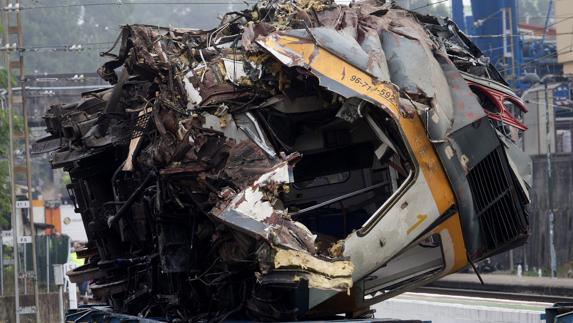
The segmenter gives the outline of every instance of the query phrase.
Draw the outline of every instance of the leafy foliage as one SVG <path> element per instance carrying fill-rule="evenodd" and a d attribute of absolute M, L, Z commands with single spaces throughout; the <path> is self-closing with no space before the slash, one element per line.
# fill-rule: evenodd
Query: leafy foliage
<path fill-rule="evenodd" d="M 248 8 L 244 4 L 232 6 L 221 0 L 212 1 L 222 4 L 192 4 L 188 1 L 183 0 L 169 1 L 169 4 L 161 5 L 159 1 L 154 1 L 150 4 L 141 4 L 141 1 L 123 0 L 122 4 L 92 5 L 94 0 L 68 0 L 62 3 L 68 5 L 87 4 L 83 6 L 71 6 L 54 8 L 56 2 L 52 0 L 26 0 L 23 5 L 44 8 L 23 11 L 23 25 L 25 47 L 54 47 L 66 45 L 81 44 L 83 49 L 79 51 L 27 51 L 26 56 L 26 73 L 31 74 L 54 73 L 78 73 L 93 72 L 108 59 L 99 57 L 99 53 L 108 50 L 119 34 L 120 26 L 137 23 L 162 26 L 204 28 L 209 29 L 219 24 L 217 17 L 220 13 L 238 9 Z"/>
<path fill-rule="evenodd" d="M 9 156 L 9 114 L 7 109 L 0 109 L 0 186 L 0 228 L 5 229 L 9 228 L 10 223 L 11 205 L 9 162 L 8 158 Z M 22 119 L 14 115 L 14 128 L 16 132 L 21 131 L 23 127 Z M 5 78 L 3 78 L 3 79 L 5 83 Z"/>

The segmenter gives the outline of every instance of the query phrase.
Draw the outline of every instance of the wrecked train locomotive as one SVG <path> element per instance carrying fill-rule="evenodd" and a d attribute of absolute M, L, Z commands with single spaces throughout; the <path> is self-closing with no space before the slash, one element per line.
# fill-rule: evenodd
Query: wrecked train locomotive
<path fill-rule="evenodd" d="M 369 314 L 368 306 L 426 283 L 524 242 L 528 233 L 527 207 L 531 164 L 514 143 L 520 137 L 507 135 L 507 124 L 499 124 L 484 111 L 492 84 L 510 98 L 518 110 L 524 107 L 483 54 L 447 19 L 420 15 L 381 1 L 362 1 L 347 7 L 327 1 L 260 1 L 253 9 L 225 14 L 219 27 L 208 31 L 138 25 L 123 26 L 116 53 L 97 72 L 114 87 L 84 94 L 78 103 L 51 106 L 44 118 L 50 135 L 36 143 L 37 152 L 51 151 L 52 167 L 68 170 L 72 181 L 68 188 L 85 225 L 90 243 L 81 253 L 87 264 L 69 273 L 71 281 L 90 280 L 94 295 L 108 302 L 115 311 L 176 321 L 223 320 L 232 316 L 262 320 L 289 320 L 325 317 L 342 313 L 354 318 Z"/>

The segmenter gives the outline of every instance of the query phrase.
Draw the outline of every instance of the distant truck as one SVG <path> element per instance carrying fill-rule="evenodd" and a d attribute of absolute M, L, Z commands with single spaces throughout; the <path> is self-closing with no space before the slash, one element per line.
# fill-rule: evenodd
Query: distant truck
<path fill-rule="evenodd" d="M 46 234 L 53 234 L 57 233 L 66 235 L 70 238 L 70 242 L 86 242 L 88 241 L 85 228 L 80 214 L 75 212 L 75 206 L 68 204 L 63 204 L 59 201 L 51 201 L 33 200 L 34 210 L 35 222 L 50 225 L 46 230 Z"/>

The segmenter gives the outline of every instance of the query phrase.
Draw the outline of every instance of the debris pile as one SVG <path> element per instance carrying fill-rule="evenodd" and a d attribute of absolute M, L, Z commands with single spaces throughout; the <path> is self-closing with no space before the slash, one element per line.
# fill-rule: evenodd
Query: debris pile
<path fill-rule="evenodd" d="M 466 253 L 477 259 L 524 238 L 528 226 L 521 222 L 512 232 L 496 233 L 493 247 L 486 233 L 468 242 L 452 234 L 462 221 L 464 233 L 485 229 L 476 211 L 456 222 L 458 226 L 440 227 L 464 216 L 463 209 L 473 207 L 470 188 L 463 192 L 471 199 L 457 204 L 459 191 L 450 187 L 454 170 L 465 179 L 492 152 L 499 154 L 500 176 L 508 179 L 516 208 L 510 215 L 520 218 L 526 199 L 516 200 L 520 187 L 508 164 L 502 147 L 497 134 L 466 82 L 468 76 L 506 84 L 496 70 L 449 20 L 416 14 L 382 1 L 368 0 L 344 7 L 328 0 L 262 1 L 249 10 L 226 13 L 217 29 L 209 30 L 132 25 L 123 27 L 117 42 L 117 53 L 103 53 L 111 58 L 97 72 L 114 87 L 84 94 L 78 103 L 51 106 L 44 119 L 50 136 L 36 143 L 37 152 L 52 151 L 52 166 L 69 172 L 73 182 L 67 187 L 85 224 L 90 243 L 81 254 L 88 262 L 69 274 L 72 281 L 90 280 L 94 295 L 108 302 L 115 311 L 175 321 L 222 321 L 231 317 L 265 320 L 293 320 L 343 312 L 357 318 L 365 313 L 355 309 L 319 310 L 317 306 L 333 296 L 397 292 L 466 266 Z M 429 249 L 449 248 L 439 266 L 396 290 L 388 275 L 371 274 L 420 246 Z M 483 135 L 475 148 L 465 132 L 470 129 Z M 442 165 L 448 159 L 457 166 Z M 468 147 L 479 151 L 467 154 Z"/>

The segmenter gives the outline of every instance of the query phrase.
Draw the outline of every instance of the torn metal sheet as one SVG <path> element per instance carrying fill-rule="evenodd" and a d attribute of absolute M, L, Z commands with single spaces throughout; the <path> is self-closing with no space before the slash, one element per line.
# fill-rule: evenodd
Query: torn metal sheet
<path fill-rule="evenodd" d="M 347 63 L 339 64 L 344 61 L 311 41 L 306 41 L 302 38 L 298 38 L 289 36 L 283 36 L 276 34 L 272 34 L 265 39 L 258 42 L 262 47 L 266 49 L 284 64 L 288 66 L 294 66 L 309 67 L 318 78 L 323 86 L 336 93 L 348 98 L 356 96 L 371 100 L 379 100 L 385 103 L 383 107 L 394 116 L 398 118 L 398 108 L 397 104 L 398 96 L 397 92 L 392 85 L 377 82 L 365 72 Z M 366 94 L 362 94 L 362 90 L 366 90 Z"/>
<path fill-rule="evenodd" d="M 385 1 L 365 0 L 344 7 L 329 0 L 263 1 L 246 10 L 224 14 L 219 25 L 210 30 L 133 25 L 123 26 L 117 55 L 97 72 L 114 87 L 83 94 L 78 103 L 51 106 L 44 117 L 49 136 L 36 144 L 36 153 L 50 152 L 52 166 L 70 172 L 69 194 L 85 225 L 88 238 L 87 265 L 69 274 L 76 281 L 90 278 L 94 295 L 120 313 L 184 322 L 237 320 L 286 321 L 328 318 L 342 313 L 355 320 L 371 305 L 437 279 L 478 261 L 524 242 L 528 232 L 527 206 L 530 174 L 528 159 L 515 145 L 517 131 L 507 132 L 502 119 L 520 131 L 518 119 L 505 110 L 502 118 L 487 112 L 486 94 L 497 93 L 497 108 L 507 98 L 519 108 L 520 102 L 485 56 L 447 19 L 419 15 Z"/>

